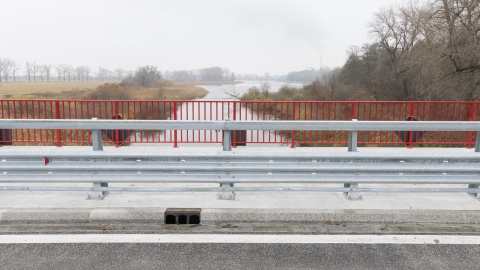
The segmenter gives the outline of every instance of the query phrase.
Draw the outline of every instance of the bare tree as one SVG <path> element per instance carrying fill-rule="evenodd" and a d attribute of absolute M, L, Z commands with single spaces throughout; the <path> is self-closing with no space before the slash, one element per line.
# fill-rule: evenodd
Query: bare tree
<path fill-rule="evenodd" d="M 225 79 L 224 76 L 224 69 L 221 69 L 223 68 L 216 66 L 218 67 L 204 68 L 199 70 L 201 79 L 203 81 L 222 81 Z"/>
<path fill-rule="evenodd" d="M 169 78 L 175 81 L 181 81 L 185 82 L 190 81 L 194 81 L 197 79 L 193 71 L 185 70 L 175 70 L 173 71 L 168 73 Z"/>
<path fill-rule="evenodd" d="M 9 76 L 13 67 L 13 60 L 4 58 L 4 59 L 1 60 L 2 64 L 2 70 L 4 77 L 5 81 L 8 82 Z"/>
<path fill-rule="evenodd" d="M 86 81 L 89 81 L 89 76 L 91 71 L 90 67 L 86 66 L 84 66 L 84 69 Z"/>
<path fill-rule="evenodd" d="M 38 65 L 38 71 L 40 78 L 42 82 L 44 81 L 45 71 L 44 66 L 42 65 Z"/>
<path fill-rule="evenodd" d="M 79 66 L 74 69 L 74 70 L 78 80 L 81 81 L 82 77 L 84 77 L 84 72 L 85 74 L 84 68 L 83 66 Z"/>
<path fill-rule="evenodd" d="M 340 68 L 338 68 L 333 70 L 324 76 L 326 76 L 326 83 L 328 91 L 328 97 L 330 100 L 334 100 L 336 97 L 339 87 L 340 82 L 339 81 L 340 72 Z"/>
<path fill-rule="evenodd" d="M 97 79 L 103 81 L 108 81 L 115 80 L 115 74 L 114 72 L 110 70 L 105 68 L 99 67 L 99 70 L 97 74 Z"/>
<path fill-rule="evenodd" d="M 114 70 L 116 78 L 116 80 L 120 81 L 124 79 L 125 77 L 125 70 L 121 68 L 118 68 Z"/>
<path fill-rule="evenodd" d="M 33 62 L 30 66 L 31 70 L 32 75 L 33 73 L 34 83 L 36 80 L 36 76 L 39 71 L 40 71 L 41 67 L 40 65 L 36 64 L 36 62 Z"/>
<path fill-rule="evenodd" d="M 97 73 L 98 80 L 102 81 L 106 81 L 107 79 L 108 73 L 109 71 L 105 68 L 99 67 L 98 74 Z"/>
<path fill-rule="evenodd" d="M 14 82 L 16 82 L 16 80 L 17 74 L 20 69 L 20 67 L 16 61 L 12 61 L 12 68 L 11 72 Z"/>
<path fill-rule="evenodd" d="M 442 51 L 442 59 L 448 59 L 449 64 L 443 69 L 444 73 L 442 78 L 447 84 L 451 84 L 451 80 L 458 82 L 453 85 L 462 96 L 461 98 L 468 101 L 480 98 L 480 14 L 480 0 L 435 0 L 437 14 L 441 14 L 435 22 L 436 27 L 444 27 L 443 36 L 447 38 Z"/>
<path fill-rule="evenodd" d="M 480 0 L 431 0 L 427 2 L 411 2 L 401 7 L 383 10 L 376 14 L 371 26 L 372 32 L 377 38 L 379 46 L 388 54 L 390 61 L 385 61 L 380 57 L 376 67 L 385 70 L 392 70 L 391 80 L 400 86 L 397 90 L 397 97 L 408 99 L 431 99 L 476 100 L 480 99 Z"/>
<path fill-rule="evenodd" d="M 51 74 L 51 70 L 52 66 L 50 65 L 43 65 L 42 67 L 46 77 L 47 82 L 48 81 L 50 81 Z"/>
<path fill-rule="evenodd" d="M 153 66 L 145 66 L 137 69 L 133 78 L 135 83 L 138 85 L 145 87 L 155 87 L 158 85 L 158 81 L 162 78 L 159 71 L 157 71 L 157 67 Z"/>
<path fill-rule="evenodd" d="M 411 52 L 415 47 L 423 38 L 421 27 L 422 21 L 426 19 L 426 7 L 414 4 L 412 1 L 405 6 L 394 8 L 384 9 L 374 15 L 374 19 L 371 25 L 371 32 L 378 37 L 379 46 L 387 52 L 391 66 L 390 70 L 393 72 L 390 77 L 396 87 L 400 86 L 400 91 L 396 91 L 395 95 L 399 99 L 415 99 L 416 95 L 415 91 L 410 86 L 407 74 L 414 64 L 411 60 Z"/>
<path fill-rule="evenodd" d="M 66 75 L 69 68 L 69 66 L 65 64 L 61 64 L 57 66 L 59 67 L 58 68 L 57 72 L 60 71 L 61 76 L 63 79 L 63 81 L 66 81 Z M 60 76 L 59 77 L 60 79 Z"/>
<path fill-rule="evenodd" d="M 68 65 L 67 65 L 64 70 L 64 73 L 66 73 L 68 78 L 68 81 L 75 80 L 74 74 L 74 70 L 72 66 Z"/>
<path fill-rule="evenodd" d="M 28 62 L 26 62 L 25 67 L 25 71 L 29 81 L 31 81 L 32 68 L 32 64 Z"/>
<path fill-rule="evenodd" d="M 58 81 L 60 82 L 61 80 L 62 70 L 61 66 L 57 65 L 58 66 L 54 66 L 54 68 L 57 74 Z"/>

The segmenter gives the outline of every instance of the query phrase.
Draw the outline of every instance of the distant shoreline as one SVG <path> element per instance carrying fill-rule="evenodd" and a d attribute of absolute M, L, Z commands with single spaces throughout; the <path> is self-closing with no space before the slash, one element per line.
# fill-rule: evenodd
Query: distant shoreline
<path fill-rule="evenodd" d="M 176 82 L 177 84 L 182 85 L 195 85 L 199 86 L 204 85 L 229 85 L 245 83 L 242 81 L 192 81 L 190 82 Z"/>

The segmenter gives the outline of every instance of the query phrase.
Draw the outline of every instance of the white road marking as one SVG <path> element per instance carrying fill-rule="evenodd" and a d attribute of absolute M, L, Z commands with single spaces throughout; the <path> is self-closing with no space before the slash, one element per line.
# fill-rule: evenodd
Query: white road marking
<path fill-rule="evenodd" d="M 61 235 L 0 235 L 0 244 L 12 244 L 25 243 L 29 244 L 38 243 L 247 243 L 267 243 L 290 244 L 435 244 L 480 244 L 480 236 L 431 235 L 290 235 L 266 235 L 244 234 L 63 234 Z"/>

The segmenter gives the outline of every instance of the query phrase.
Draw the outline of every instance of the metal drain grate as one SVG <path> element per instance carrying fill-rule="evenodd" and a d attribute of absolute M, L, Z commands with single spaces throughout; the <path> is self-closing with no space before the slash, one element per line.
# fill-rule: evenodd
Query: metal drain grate
<path fill-rule="evenodd" d="M 170 208 L 166 209 L 165 214 L 164 221 L 165 219 L 165 224 L 200 224 L 201 220 L 201 208 Z"/>

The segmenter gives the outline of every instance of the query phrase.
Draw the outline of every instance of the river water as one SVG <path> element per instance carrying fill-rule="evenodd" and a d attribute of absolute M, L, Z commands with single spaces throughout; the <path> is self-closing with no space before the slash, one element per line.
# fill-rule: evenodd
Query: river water
<path fill-rule="evenodd" d="M 263 84 L 268 83 L 270 92 L 276 92 L 283 86 L 287 85 L 287 86 L 300 88 L 305 84 L 301 83 L 284 82 L 272 81 L 243 81 L 243 83 L 234 84 L 212 85 L 199 85 L 197 86 L 203 88 L 210 92 L 201 100 L 216 99 L 232 99 L 232 97 L 226 93 L 234 93 L 239 96 L 240 96 L 247 92 L 249 88 L 256 87 L 260 89 Z"/>
<path fill-rule="evenodd" d="M 247 81 L 237 84 L 211 85 L 198 85 L 209 92 L 204 98 L 179 104 L 176 114 L 178 120 L 205 120 L 222 121 L 226 119 L 237 120 L 264 120 L 248 108 L 237 105 L 234 109 L 232 101 L 234 98 L 228 93 L 240 96 L 247 92 L 249 88 L 254 87 L 261 88 L 262 84 L 268 83 L 270 92 L 277 92 L 282 86 L 287 85 L 291 87 L 303 87 L 302 83 L 290 83 L 270 81 L 265 82 L 257 81 Z M 172 142 L 176 140 L 179 143 L 220 143 L 222 140 L 222 131 L 200 131 L 186 130 L 174 132 L 175 131 L 164 130 L 158 138 L 151 138 L 151 140 L 161 142 Z M 246 132 L 246 140 L 247 144 L 251 142 L 259 143 L 263 143 L 267 145 L 279 145 L 283 141 L 275 131 L 260 131 L 250 130 Z M 235 114 L 232 110 L 236 110 Z M 278 144 L 270 144 L 276 142 Z"/>

